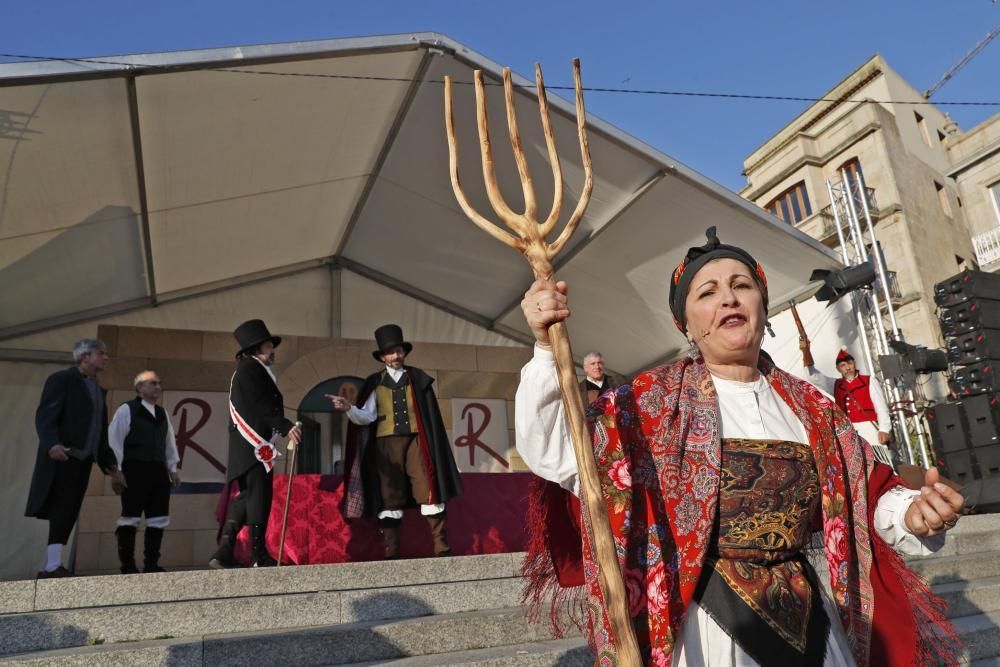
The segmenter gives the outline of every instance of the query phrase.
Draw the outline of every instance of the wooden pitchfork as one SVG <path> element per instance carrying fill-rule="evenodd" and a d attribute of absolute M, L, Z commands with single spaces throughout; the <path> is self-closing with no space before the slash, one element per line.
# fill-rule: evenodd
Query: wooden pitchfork
<path fill-rule="evenodd" d="M 480 69 L 474 72 L 478 130 L 483 173 L 488 197 L 494 212 L 516 237 L 485 218 L 474 209 L 463 190 L 459 177 L 457 140 L 454 126 L 452 84 L 451 77 L 445 76 L 445 118 L 448 140 L 451 182 L 458 202 L 465 214 L 483 231 L 524 255 L 537 279 L 554 280 L 552 261 L 573 234 L 588 205 L 593 187 L 592 165 L 586 131 L 579 59 L 573 59 L 578 134 L 584 171 L 584 185 L 576 207 L 562 231 L 551 244 L 545 240 L 558 224 L 563 201 L 561 168 L 549 117 L 549 109 L 540 66 L 536 63 L 535 72 L 541 121 L 554 180 L 554 198 L 551 211 L 544 221 L 538 220 L 537 201 L 517 122 L 510 68 L 503 68 L 503 79 L 509 135 L 521 183 L 525 207 L 524 213 L 516 213 L 506 203 L 498 185 L 489 134 L 483 74 Z M 583 402 L 578 387 L 570 343 L 565 323 L 560 321 L 548 328 L 578 468 L 582 498 L 589 510 L 601 586 L 619 655 L 623 665 L 641 665 L 641 659 L 628 610 L 628 602 L 589 434 L 585 423 Z"/>

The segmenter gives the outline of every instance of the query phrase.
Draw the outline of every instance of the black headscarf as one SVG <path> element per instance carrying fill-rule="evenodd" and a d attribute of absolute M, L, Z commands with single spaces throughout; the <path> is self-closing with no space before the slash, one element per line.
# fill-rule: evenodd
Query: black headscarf
<path fill-rule="evenodd" d="M 716 234 L 716 227 L 712 226 L 706 229 L 707 242 L 702 246 L 690 248 L 682 261 L 675 270 L 672 277 L 669 295 L 670 307 L 676 324 L 682 333 L 686 333 L 687 326 L 684 308 L 691 282 L 697 271 L 711 261 L 725 258 L 734 259 L 743 263 L 750 268 L 752 277 L 761 289 L 765 311 L 768 306 L 767 280 L 762 268 L 756 260 L 745 250 L 736 246 L 722 244 Z"/>

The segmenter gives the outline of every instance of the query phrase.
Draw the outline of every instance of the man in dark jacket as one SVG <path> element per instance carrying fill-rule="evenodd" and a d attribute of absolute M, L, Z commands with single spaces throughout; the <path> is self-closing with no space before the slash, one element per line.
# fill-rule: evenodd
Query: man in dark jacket
<path fill-rule="evenodd" d="M 446 534 L 445 502 L 461 493 L 462 486 L 432 385 L 433 379 L 420 369 L 404 365 L 404 359 L 412 349 L 412 344 L 404 340 L 401 327 L 388 323 L 375 331 L 377 348 L 372 355 L 386 367 L 366 379 L 355 406 L 341 396 L 326 395 L 336 410 L 346 413 L 352 423 L 348 436 L 349 448 L 345 471 L 348 479 L 345 497 L 346 517 L 377 516 L 385 543 L 385 559 L 393 559 L 399 556 L 399 534 L 404 508 L 418 506 L 428 522 L 433 538 L 435 556 L 451 555 Z"/>
<path fill-rule="evenodd" d="M 49 531 L 46 561 L 37 578 L 69 577 L 69 572 L 62 564 L 62 551 L 78 518 L 91 473 L 92 464 L 96 460 L 104 472 L 120 479 L 115 457 L 108 444 L 106 394 L 97 381 L 97 375 L 109 362 L 105 344 L 97 339 L 84 339 L 74 344 L 73 353 L 76 366 L 51 374 L 45 384 L 36 414 L 36 427 L 39 443 L 25 515 L 49 521 Z"/>
<path fill-rule="evenodd" d="M 591 404 L 602 394 L 609 389 L 613 389 L 619 385 L 611 376 L 605 374 L 602 353 L 595 351 L 587 353 L 584 357 L 583 367 L 586 377 L 580 381 L 580 390 L 585 407 Z"/>
<path fill-rule="evenodd" d="M 274 361 L 276 347 L 282 342 L 279 336 L 271 336 L 263 320 L 255 319 L 243 323 L 233 333 L 240 347 L 237 357 L 239 363 L 232 379 L 230 394 L 230 426 L 227 486 L 223 493 L 229 493 L 229 483 L 236 481 L 241 492 L 230 507 L 217 550 L 209 563 L 212 568 L 229 568 L 237 565 L 232 552 L 237 536 L 244 525 L 249 525 L 252 551 L 251 566 L 256 567 L 277 565 L 266 549 L 265 539 L 272 498 L 273 462 L 278 453 L 273 443 L 279 433 L 297 445 L 301 437 L 301 428 L 284 417 L 283 398 L 270 367 Z"/>

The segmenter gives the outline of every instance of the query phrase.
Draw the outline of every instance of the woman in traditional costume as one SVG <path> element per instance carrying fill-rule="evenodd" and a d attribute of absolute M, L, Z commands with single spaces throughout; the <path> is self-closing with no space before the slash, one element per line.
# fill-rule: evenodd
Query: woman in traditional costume
<path fill-rule="evenodd" d="M 957 522 L 965 499 L 928 470 L 922 489 L 909 489 L 872 451 L 833 402 L 807 382 L 778 369 L 760 348 L 766 323 L 768 294 L 765 272 L 746 250 L 720 243 L 711 227 L 706 245 L 690 249 L 671 277 L 670 305 L 676 324 L 693 345 L 690 358 L 641 373 L 630 383 L 606 393 L 587 410 L 598 471 L 628 595 L 628 607 L 645 662 L 652 665 L 921 665 L 957 662 L 958 641 L 944 616 L 944 604 L 898 555 L 927 555 L 941 548 L 945 532 Z M 532 360 L 524 367 L 516 399 L 517 449 L 529 467 L 549 484 L 532 511 L 533 534 L 526 569 L 529 598 L 551 594 L 554 581 L 584 584 L 590 643 L 601 664 L 618 664 L 614 640 L 600 586 L 586 507 L 576 524 L 557 486 L 577 494 L 577 471 L 546 328 L 569 316 L 565 284 L 537 281 L 526 294 L 521 307 L 537 342 Z M 832 599 L 824 591 L 803 552 L 813 532 L 821 529 Z"/>

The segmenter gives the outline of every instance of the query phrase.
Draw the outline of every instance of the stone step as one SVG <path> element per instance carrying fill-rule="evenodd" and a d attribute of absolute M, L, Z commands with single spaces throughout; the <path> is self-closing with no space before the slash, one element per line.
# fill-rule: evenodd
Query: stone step
<path fill-rule="evenodd" d="M 366 667 L 382 665 L 391 665 L 395 667 L 418 667 L 455 666 L 500 667 L 511 665 L 530 667 L 591 667 L 594 663 L 595 657 L 582 637 L 567 638 L 445 654 L 412 657 L 393 660 L 355 663 L 346 667 Z"/>
<path fill-rule="evenodd" d="M 957 618 L 987 612 L 1000 611 L 1000 576 L 969 581 L 960 581 L 938 584 L 932 587 L 933 591 L 948 603 L 948 618 Z"/>
<path fill-rule="evenodd" d="M 390 621 L 377 621 L 285 630 L 274 630 L 252 633 L 212 634 L 113 644 L 89 645 L 10 656 L 4 662 L 21 665 L 132 665 L 145 664 L 202 665 L 217 667 L 253 665 L 262 666 L 351 664 L 399 659 L 411 656 L 452 654 L 441 659 L 460 658 L 459 653 L 484 649 L 497 649 L 500 655 L 511 648 L 511 641 L 533 644 L 553 639 L 548 625 L 527 623 L 520 608 L 512 608 L 439 615 Z M 549 652 L 555 655 L 562 649 L 575 656 L 572 647 L 560 646 Z M 427 664 L 449 664 L 444 661 Z"/>
<path fill-rule="evenodd" d="M 195 600 L 215 600 L 223 598 L 355 590 L 503 578 L 518 576 L 523 553 L 487 555 L 255 569 L 201 570 L 110 576 L 86 576 L 57 579 L 0 582 L 0 614 L 9 613 Z"/>
<path fill-rule="evenodd" d="M 982 553 L 962 554 L 964 555 L 930 557 L 908 561 L 908 565 L 927 580 L 930 584 L 935 585 L 959 581 L 972 581 L 991 578 L 1000 577 L 1000 556 Z"/>
<path fill-rule="evenodd" d="M 953 623 L 957 633 L 965 645 L 965 653 L 963 657 L 963 662 L 977 662 L 987 660 L 996 660 L 1000 655 L 1000 612 L 989 612 L 991 613 L 978 614 L 952 619 Z M 998 664 L 986 662 L 985 664 Z"/>
<path fill-rule="evenodd" d="M 86 645 L 90 642 L 129 642 L 160 638 L 271 630 L 377 621 L 392 618 L 424 617 L 434 614 L 448 614 L 477 610 L 516 607 L 519 603 L 522 587 L 520 578 L 504 578 L 338 591 L 267 595 L 81 608 L 0 615 L 0 655 Z"/>

